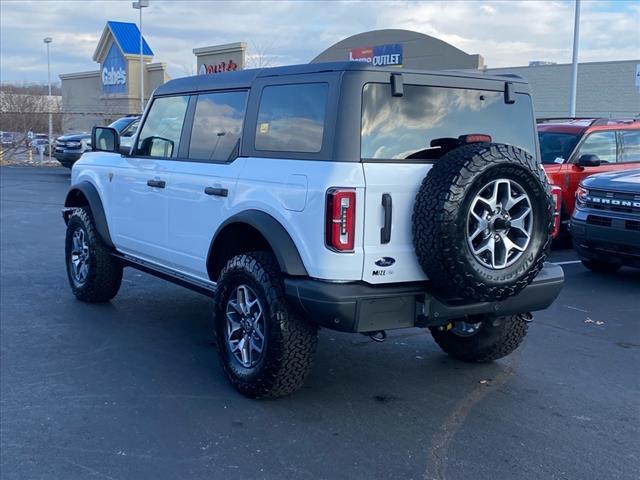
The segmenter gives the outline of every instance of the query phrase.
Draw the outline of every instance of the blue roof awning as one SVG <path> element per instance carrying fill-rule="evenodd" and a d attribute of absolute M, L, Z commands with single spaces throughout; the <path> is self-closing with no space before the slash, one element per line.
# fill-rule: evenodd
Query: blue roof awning
<path fill-rule="evenodd" d="M 140 32 L 138 27 L 135 23 L 109 21 L 107 23 L 117 43 L 124 54 L 130 54 L 140 55 Z M 148 56 L 154 56 L 153 52 L 143 37 L 143 55 Z"/>

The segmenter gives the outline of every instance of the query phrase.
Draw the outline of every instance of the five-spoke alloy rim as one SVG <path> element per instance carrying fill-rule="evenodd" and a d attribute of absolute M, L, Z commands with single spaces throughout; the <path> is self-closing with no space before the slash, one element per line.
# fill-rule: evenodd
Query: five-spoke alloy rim
<path fill-rule="evenodd" d="M 87 279 L 89 271 L 90 255 L 90 251 L 85 232 L 82 228 L 78 228 L 73 232 L 72 239 L 70 264 L 73 277 L 76 282 L 81 285 L 84 284 Z"/>
<path fill-rule="evenodd" d="M 232 291 L 226 306 L 226 328 L 228 348 L 242 366 L 246 368 L 252 368 L 259 362 L 264 351 L 266 342 L 265 335 L 265 325 L 264 310 L 256 293 L 248 286 L 243 284 L 238 286 Z"/>
<path fill-rule="evenodd" d="M 530 242 L 533 223 L 533 212 L 530 198 L 520 184 L 513 180 L 507 179 L 498 179 L 490 182 L 480 190 L 472 202 L 467 221 L 467 241 L 473 257 L 484 266 L 491 269 L 503 269 L 515 263 L 523 254 Z"/>

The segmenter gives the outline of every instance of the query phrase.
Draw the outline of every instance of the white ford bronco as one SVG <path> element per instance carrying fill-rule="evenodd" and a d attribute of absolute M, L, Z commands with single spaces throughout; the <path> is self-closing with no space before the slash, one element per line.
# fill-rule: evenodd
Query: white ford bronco
<path fill-rule="evenodd" d="M 562 268 L 546 263 L 554 212 L 549 185 L 540 163 L 533 107 L 527 83 L 516 77 L 491 77 L 476 73 L 409 71 L 350 62 L 281 67 L 175 79 L 157 88 L 148 106 L 132 147 L 122 149 L 115 129 L 97 126 L 92 133 L 92 150 L 73 165 L 71 185 L 62 214 L 66 223 L 66 263 L 72 292 L 83 302 L 109 302 L 119 291 L 124 267 L 133 267 L 213 297 L 215 334 L 223 370 L 237 391 L 254 398 L 283 396 L 299 389 L 310 369 L 319 327 L 370 334 L 374 340 L 384 340 L 386 330 L 411 327 L 428 328 L 443 351 L 463 361 L 486 362 L 508 355 L 523 341 L 533 311 L 548 308 L 563 286 Z"/>

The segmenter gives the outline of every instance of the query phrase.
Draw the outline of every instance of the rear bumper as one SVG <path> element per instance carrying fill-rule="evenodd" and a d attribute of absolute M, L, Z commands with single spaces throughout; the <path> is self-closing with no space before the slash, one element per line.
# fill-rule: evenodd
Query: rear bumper
<path fill-rule="evenodd" d="M 610 226 L 595 225 L 586 222 L 587 217 L 590 213 L 594 215 L 602 216 L 602 212 L 598 211 L 592 212 L 580 210 L 576 210 L 570 222 L 569 227 L 574 247 L 581 259 L 588 260 L 595 260 L 640 268 L 640 230 L 634 230 L 627 228 L 627 221 L 638 222 L 638 216 L 613 215 L 605 217 L 611 221 Z"/>
<path fill-rule="evenodd" d="M 333 283 L 306 278 L 293 277 L 285 279 L 285 291 L 290 305 L 298 310 L 300 314 L 320 325 L 330 329 L 348 332 L 366 332 L 411 327 L 424 327 L 446 324 L 449 320 L 475 314 L 489 314 L 504 315 L 528 312 L 545 309 L 556 299 L 564 283 L 564 275 L 560 266 L 547 263 L 534 281 L 519 294 L 501 302 L 456 302 L 440 300 L 432 291 L 428 283 L 373 286 L 363 283 Z"/>

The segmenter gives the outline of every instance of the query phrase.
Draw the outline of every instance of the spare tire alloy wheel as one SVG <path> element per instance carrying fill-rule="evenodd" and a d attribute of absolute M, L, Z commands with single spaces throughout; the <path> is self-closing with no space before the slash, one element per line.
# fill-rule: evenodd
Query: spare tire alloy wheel
<path fill-rule="evenodd" d="M 472 202 L 467 221 L 468 235 L 468 243 L 474 257 L 482 264 L 491 269 L 500 269 L 510 266 L 520 258 L 528 247 L 530 241 L 533 222 L 533 214 L 531 202 L 526 192 L 520 184 L 512 180 L 506 179 L 498 179 L 490 182 L 478 193 Z"/>
<path fill-rule="evenodd" d="M 226 319 L 227 345 L 236 360 L 245 368 L 253 368 L 260 360 L 266 343 L 264 311 L 257 295 L 249 286 L 242 284 L 235 288 L 228 300 L 226 308 Z"/>
<path fill-rule="evenodd" d="M 518 294 L 533 280 L 543 267 L 550 246 L 554 204 L 546 175 L 534 157 L 520 148 L 502 144 L 476 143 L 461 146 L 448 152 L 436 161 L 426 176 L 416 196 L 412 220 L 414 246 L 419 263 L 429 279 L 439 288 L 443 297 L 456 298 L 473 301 L 499 301 Z"/>

